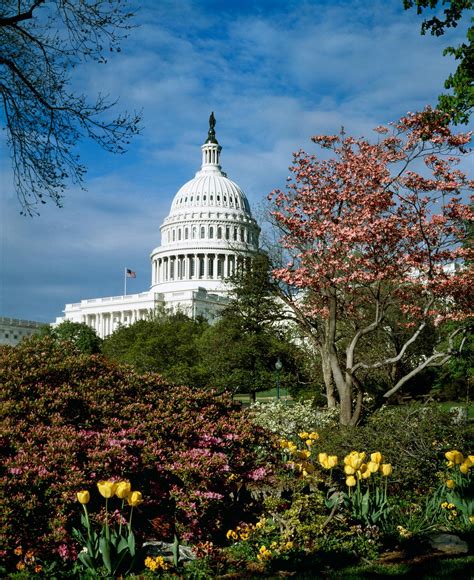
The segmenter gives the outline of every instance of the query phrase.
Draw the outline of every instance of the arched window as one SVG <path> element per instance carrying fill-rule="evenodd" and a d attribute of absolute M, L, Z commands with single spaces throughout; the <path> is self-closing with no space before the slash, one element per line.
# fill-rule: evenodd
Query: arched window
<path fill-rule="evenodd" d="M 226 226 L 226 231 L 225 236 L 226 240 L 229 240 L 230 238 L 230 227 L 228 226 Z"/>
<path fill-rule="evenodd" d="M 192 229 L 192 237 L 194 240 L 197 236 L 197 228 L 194 226 Z"/>
<path fill-rule="evenodd" d="M 222 227 L 219 226 L 217 229 L 217 239 L 222 239 Z"/>
<path fill-rule="evenodd" d="M 213 231 L 213 226 L 210 226 L 209 229 L 209 239 L 213 239 L 214 229 Z"/>
<path fill-rule="evenodd" d="M 172 241 L 175 241 L 176 237 L 176 232 L 173 228 L 172 233 Z"/>
<path fill-rule="evenodd" d="M 241 227 L 240 230 L 240 241 L 244 242 L 244 228 Z"/>
<path fill-rule="evenodd" d="M 180 242 L 182 235 L 182 231 L 180 227 L 178 230 L 178 239 Z"/>
<path fill-rule="evenodd" d="M 186 226 L 184 233 L 184 236 L 186 240 L 188 239 L 189 235 L 189 230 Z"/>
<path fill-rule="evenodd" d="M 200 231 L 200 237 L 201 239 L 205 238 L 205 227 L 203 226 L 201 226 Z"/>
<path fill-rule="evenodd" d="M 238 234 L 238 230 L 237 227 L 234 227 L 233 237 L 234 241 L 237 241 Z"/>

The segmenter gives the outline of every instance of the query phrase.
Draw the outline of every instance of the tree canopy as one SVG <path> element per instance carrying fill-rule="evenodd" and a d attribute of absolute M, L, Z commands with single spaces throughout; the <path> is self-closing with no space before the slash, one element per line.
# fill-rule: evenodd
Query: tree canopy
<path fill-rule="evenodd" d="M 108 152 L 123 153 L 132 136 L 139 131 L 140 115 L 124 113 L 113 118 L 108 115 L 116 101 L 100 94 L 92 101 L 73 90 L 71 73 L 81 63 L 91 60 L 105 65 L 109 53 L 120 51 L 119 43 L 130 27 L 131 12 L 127 11 L 128 0 L 95 0 L 88 2 L 72 2 L 68 0 L 3 0 L 0 16 L 0 79 L 1 115 L 12 157 L 15 187 L 23 214 L 37 215 L 39 206 L 49 198 L 60 207 L 66 185 L 71 182 L 82 184 L 85 172 L 76 150 L 77 143 L 84 138 L 90 139 Z"/>
<path fill-rule="evenodd" d="M 474 37 L 474 26 L 470 25 L 467 31 L 467 40 L 456 47 L 450 46 L 445 49 L 443 54 L 453 56 L 459 63 L 455 72 L 448 77 L 445 82 L 445 89 L 452 89 L 452 94 L 440 94 L 438 107 L 450 115 L 453 122 L 467 124 L 474 104 L 474 49 L 473 45 Z M 447 28 L 457 27 L 459 22 L 465 13 L 473 8 L 474 4 L 473 0 L 442 0 L 443 9 L 443 16 L 432 14 L 424 20 L 421 26 L 421 31 L 423 35 L 429 32 L 436 37 L 444 34 Z M 419 15 L 435 9 L 440 4 L 439 0 L 404 0 L 404 8 L 409 9 L 415 6 Z M 474 19 L 470 18 L 473 23 Z"/>

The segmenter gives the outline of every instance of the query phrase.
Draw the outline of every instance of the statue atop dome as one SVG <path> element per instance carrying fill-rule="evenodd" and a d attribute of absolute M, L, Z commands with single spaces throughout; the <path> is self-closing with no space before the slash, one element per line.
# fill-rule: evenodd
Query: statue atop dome
<path fill-rule="evenodd" d="M 213 143 L 217 144 L 218 142 L 215 135 L 215 128 L 216 122 L 215 117 L 213 112 L 211 112 L 211 114 L 209 118 L 209 126 L 208 137 L 206 141 L 206 143 Z"/>

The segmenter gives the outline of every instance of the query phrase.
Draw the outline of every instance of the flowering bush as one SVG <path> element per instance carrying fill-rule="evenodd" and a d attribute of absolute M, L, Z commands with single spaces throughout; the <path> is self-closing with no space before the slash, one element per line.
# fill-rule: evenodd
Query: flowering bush
<path fill-rule="evenodd" d="M 301 431 L 312 431 L 320 429 L 324 427 L 330 428 L 338 424 L 339 418 L 339 414 L 337 409 L 329 409 L 321 410 L 313 408 L 310 400 L 297 402 L 289 406 L 281 401 L 275 401 L 268 403 L 255 403 L 246 411 L 251 421 L 260 426 L 276 434 L 280 437 L 285 437 L 289 438 L 294 437 Z"/>
<path fill-rule="evenodd" d="M 222 528 L 232 524 L 232 513 L 246 513 L 244 488 L 269 479 L 272 468 L 272 443 L 264 432 L 242 417 L 229 399 L 211 392 L 181 387 L 171 387 L 155 374 L 139 375 L 126 366 L 119 366 L 97 355 L 80 354 L 74 347 L 47 339 L 24 341 L 18 347 L 0 347 L 0 376 L 4 431 L 2 440 L 4 461 L 1 481 L 6 504 L 2 514 L 2 531 L 11 554 L 19 544 L 26 550 L 31 546 L 46 553 L 57 552 L 64 559 L 76 559 L 75 547 L 70 535 L 75 513 L 76 492 L 101 479 L 126 479 L 141 489 L 145 498 L 147 520 L 139 507 L 136 516 L 137 533 L 169 539 L 176 533 L 184 539 L 223 535 Z"/>

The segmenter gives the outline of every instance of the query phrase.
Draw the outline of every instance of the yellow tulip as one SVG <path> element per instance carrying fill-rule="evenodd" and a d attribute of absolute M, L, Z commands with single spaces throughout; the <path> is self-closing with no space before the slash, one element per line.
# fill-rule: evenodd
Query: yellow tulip
<path fill-rule="evenodd" d="M 89 503 L 90 499 L 90 495 L 89 491 L 83 490 L 85 491 L 81 491 L 77 492 L 77 498 L 79 502 L 80 503 L 84 505 L 85 504 Z"/>
<path fill-rule="evenodd" d="M 355 473 L 355 469 L 350 465 L 345 465 L 344 467 L 344 471 L 346 475 L 352 475 Z"/>
<path fill-rule="evenodd" d="M 455 486 L 455 482 L 451 479 L 450 479 L 446 481 L 446 487 L 450 489 L 453 489 Z"/>
<path fill-rule="evenodd" d="M 309 438 L 309 433 L 305 432 L 301 432 L 298 434 L 301 439 L 305 440 Z"/>
<path fill-rule="evenodd" d="M 364 458 L 362 455 L 352 455 L 349 464 L 352 467 L 356 470 L 359 469 L 363 462 Z"/>
<path fill-rule="evenodd" d="M 464 457 L 462 453 L 457 450 L 452 450 L 445 453 L 446 460 L 447 459 L 455 465 L 458 465 L 464 462 Z"/>
<path fill-rule="evenodd" d="M 346 480 L 346 484 L 348 487 L 352 487 L 356 485 L 356 481 L 355 477 L 351 475 L 352 476 L 347 477 Z"/>
<path fill-rule="evenodd" d="M 328 456 L 327 460 L 328 468 L 330 469 L 336 466 L 338 462 L 338 458 L 335 454 L 334 456 Z"/>
<path fill-rule="evenodd" d="M 131 491 L 131 486 L 130 482 L 126 481 L 122 481 L 118 483 L 115 493 L 118 498 L 123 499 L 124 499 L 128 496 Z"/>
<path fill-rule="evenodd" d="M 326 464 L 327 466 L 328 457 L 327 453 L 319 453 L 318 456 L 318 460 L 323 467 L 327 469 Z"/>
<path fill-rule="evenodd" d="M 127 500 L 129 505 L 133 507 L 140 505 L 143 501 L 141 492 L 137 491 L 133 491 L 128 495 Z"/>
<path fill-rule="evenodd" d="M 461 473 L 466 474 L 469 472 L 470 464 L 468 461 L 464 461 L 459 467 Z"/>
<path fill-rule="evenodd" d="M 382 454 L 379 452 L 375 452 L 371 454 L 371 462 L 379 464 L 382 462 L 383 458 L 382 459 Z"/>
<path fill-rule="evenodd" d="M 387 477 L 391 475 L 393 471 L 392 465 L 390 464 L 382 464 L 381 469 L 382 475 Z"/>
<path fill-rule="evenodd" d="M 319 439 L 319 435 L 318 433 L 313 431 L 309 434 L 309 438 L 313 440 L 317 440 Z"/>
<path fill-rule="evenodd" d="M 379 462 L 376 462 L 372 460 L 367 465 L 368 470 L 372 473 L 376 473 L 378 471 L 379 467 Z"/>
<path fill-rule="evenodd" d="M 117 483 L 109 480 L 110 481 L 98 481 L 97 485 L 99 492 L 104 498 L 108 499 L 114 496 L 117 487 Z"/>
<path fill-rule="evenodd" d="M 371 472 L 368 468 L 367 464 L 362 464 L 359 470 L 360 476 L 362 479 L 366 479 L 370 477 L 371 476 Z"/>
<path fill-rule="evenodd" d="M 310 439 L 307 439 L 306 442 L 305 442 L 308 447 L 310 447 L 314 445 L 314 440 Z"/>

